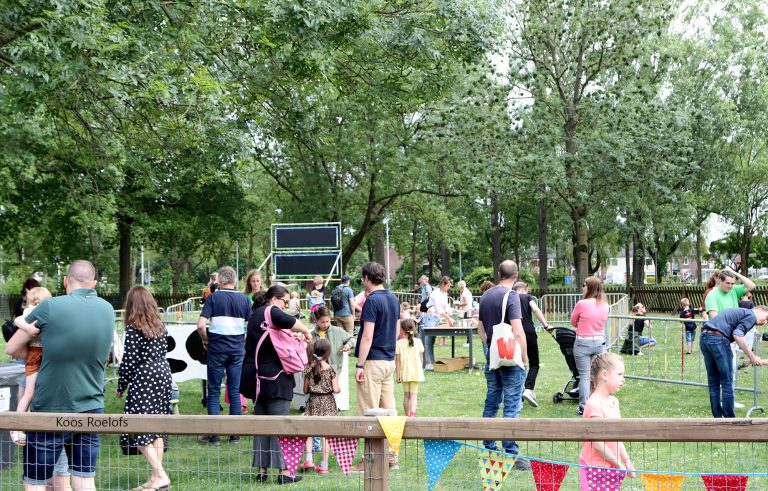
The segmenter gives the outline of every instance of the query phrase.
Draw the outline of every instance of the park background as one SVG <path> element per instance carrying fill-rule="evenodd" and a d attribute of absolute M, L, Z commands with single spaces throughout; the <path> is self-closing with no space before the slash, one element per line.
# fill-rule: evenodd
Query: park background
<path fill-rule="evenodd" d="M 370 259 L 402 258 L 392 289 L 409 289 L 418 275 L 464 277 L 472 290 L 491 277 L 501 259 L 514 258 L 522 267 L 522 278 L 542 292 L 596 274 L 624 265 L 614 282 L 641 291 L 646 283 L 674 285 L 674 293 L 655 292 L 674 300 L 704 280 L 707 270 L 730 264 L 760 280 L 767 266 L 768 134 L 768 17 L 764 3 L 748 0 L 720 1 L 617 0 L 603 2 L 486 0 L 260 0 L 227 2 L 27 0 L 0 5 L 0 292 L 18 294 L 22 280 L 39 270 L 54 292 L 70 260 L 88 258 L 99 269 L 99 292 L 119 300 L 132 285 L 150 282 L 155 295 L 181 299 L 200 294 L 210 272 L 225 264 L 237 266 L 240 276 L 267 258 L 271 223 L 342 222 L 344 267 L 359 288 L 359 266 Z M 632 455 L 648 452 L 647 465 L 670 470 L 762 472 L 768 459 L 765 443 L 633 444 Z M 170 471 L 193 480 L 195 489 L 250 487 L 249 447 L 204 453 L 186 436 L 175 443 L 191 452 L 169 452 Z M 620 395 L 626 418 L 708 416 L 705 389 L 632 380 Z M 427 375 L 419 415 L 461 417 L 480 415 L 483 384 L 480 372 Z M 539 410 L 524 409 L 523 417 L 575 417 L 573 404 L 551 404 L 544 396 L 560 389 L 569 374 L 554 342 L 544 338 Z M 640 367 L 667 372 L 679 350 L 678 323 L 658 323 L 653 329 L 670 333 L 653 353 L 633 360 Z M 144 469 L 136 458 L 126 467 L 111 453 L 116 471 L 100 475 L 115 486 L 137 481 Z M 446 490 L 476 481 L 476 463 L 469 457 L 453 469 Z M 572 462 L 578 453 L 578 443 L 533 444 L 533 450 Z M 424 484 L 415 441 L 398 482 Z M 182 388 L 182 413 L 202 413 L 195 381 Z M 338 468 L 330 481 L 308 480 L 307 487 L 339 488 Z M 714 220 L 725 233 L 719 241 L 706 240 Z M 121 412 L 120 404 L 108 396 L 108 411 Z M 15 474 L 0 487 L 11 489 L 19 482 Z M 695 361 L 686 368 L 699 375 Z"/>
<path fill-rule="evenodd" d="M 702 282 L 708 270 L 728 264 L 764 277 L 768 263 L 766 236 L 768 93 L 765 80 L 767 8 L 760 1 L 727 2 L 615 1 L 592 3 L 497 0 L 465 1 L 268 1 L 192 4 L 184 2 L 61 2 L 38 0 L 3 3 L 0 33 L 0 289 L 17 294 L 21 282 L 35 270 L 45 273 L 44 283 L 54 291 L 71 259 L 87 258 L 98 267 L 101 292 L 123 295 L 133 283 L 151 283 L 154 292 L 182 296 L 199 295 L 211 271 L 224 264 L 237 265 L 241 276 L 268 255 L 271 223 L 340 221 L 343 225 L 343 267 L 357 282 L 359 265 L 372 258 L 384 263 L 388 253 L 404 263 L 391 272 L 396 289 L 410 288 L 418 275 L 464 277 L 475 290 L 504 257 L 522 265 L 522 278 L 544 290 L 573 274 L 575 285 L 587 274 L 601 274 L 614 283 Z"/>

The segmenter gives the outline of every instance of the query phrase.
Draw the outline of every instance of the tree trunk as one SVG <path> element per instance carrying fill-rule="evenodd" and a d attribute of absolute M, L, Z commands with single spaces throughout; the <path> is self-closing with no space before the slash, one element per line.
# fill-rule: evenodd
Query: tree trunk
<path fill-rule="evenodd" d="M 576 273 L 576 284 L 581 285 L 588 274 L 589 268 L 589 258 L 588 229 L 586 219 L 586 211 L 582 206 L 572 212 L 571 216 L 573 223 L 574 251 L 574 262 Z"/>
<path fill-rule="evenodd" d="M 542 291 L 546 291 L 548 287 L 548 263 L 547 240 L 547 210 L 545 202 L 540 202 L 538 208 L 538 246 L 539 268 L 539 289 Z"/>
<path fill-rule="evenodd" d="M 374 247 L 375 261 L 382 265 L 386 265 L 386 255 L 389 253 L 386 249 L 385 237 L 385 233 L 384 226 L 380 225 L 374 228 Z"/>
<path fill-rule="evenodd" d="M 132 286 L 134 273 L 131 260 L 131 224 L 123 220 L 118 221 L 119 245 L 119 306 L 124 305 L 128 292 Z"/>
<path fill-rule="evenodd" d="M 257 266 L 254 263 L 255 234 L 254 234 L 252 229 L 250 235 L 249 233 L 248 241 L 247 264 L 246 271 Z"/>
<path fill-rule="evenodd" d="M 418 267 L 416 262 L 417 260 L 417 243 L 418 225 L 418 221 L 414 219 L 413 221 L 412 236 L 411 258 L 412 268 L 412 284 L 415 285 L 418 283 Z"/>
<path fill-rule="evenodd" d="M 627 295 L 631 295 L 631 270 L 631 259 L 630 255 L 631 251 L 631 246 L 628 240 L 625 245 L 625 283 Z"/>
<path fill-rule="evenodd" d="M 632 245 L 632 285 L 635 287 L 640 287 L 644 285 L 645 257 L 643 244 L 642 245 L 639 233 L 635 233 Z"/>
<path fill-rule="evenodd" d="M 491 235 L 493 268 L 495 281 L 498 282 L 499 280 L 498 272 L 500 264 L 502 260 L 501 245 L 501 240 L 500 221 L 497 195 L 493 194 L 491 196 Z"/>
<path fill-rule="evenodd" d="M 520 225 L 521 217 L 522 213 L 516 212 L 515 216 L 514 233 L 514 241 L 513 246 L 515 262 L 517 263 L 520 268 L 522 267 L 520 257 Z"/>
<path fill-rule="evenodd" d="M 742 237 L 741 258 L 740 266 L 739 271 L 742 275 L 748 276 L 749 268 L 749 257 L 751 249 L 751 225 L 747 223 L 744 227 L 744 232 Z"/>
<path fill-rule="evenodd" d="M 696 233 L 695 251 L 697 268 L 696 279 L 699 284 L 703 283 L 703 268 L 702 247 L 703 237 L 701 231 L 701 227 L 698 227 Z"/>
<path fill-rule="evenodd" d="M 431 232 L 428 232 L 427 240 L 428 246 L 428 274 L 430 282 L 434 276 L 434 252 L 433 241 Z"/>
<path fill-rule="evenodd" d="M 441 241 L 440 244 L 441 271 L 441 275 L 451 277 L 451 264 L 450 251 L 445 242 Z"/>

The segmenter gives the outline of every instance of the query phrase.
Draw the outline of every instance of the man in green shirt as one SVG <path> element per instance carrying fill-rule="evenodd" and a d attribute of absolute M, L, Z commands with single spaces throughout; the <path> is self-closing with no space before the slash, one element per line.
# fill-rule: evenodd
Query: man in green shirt
<path fill-rule="evenodd" d="M 710 291 L 705 300 L 705 308 L 709 320 L 713 320 L 719 313 L 732 308 L 739 308 L 739 302 L 744 295 L 755 288 L 755 284 L 748 278 L 730 269 L 725 269 L 719 273 L 717 286 Z M 732 368 L 733 387 L 736 387 L 736 380 L 740 357 L 742 352 L 736 344 L 732 342 L 731 346 L 733 355 Z M 750 349 L 753 347 L 755 330 L 749 330 L 743 339 Z M 734 402 L 736 409 L 743 409 L 745 404 L 738 402 Z M 736 284 L 737 279 L 741 281 L 741 284 Z"/>
<path fill-rule="evenodd" d="M 89 413 L 103 414 L 104 410 L 105 363 L 111 347 L 114 333 L 115 317 L 112 306 L 96 294 L 96 271 L 89 261 L 77 260 L 70 265 L 64 283 L 67 295 L 48 299 L 36 307 L 25 320 L 39 330 L 43 351 L 42 363 L 37 379 L 31 408 L 33 412 Z M 54 464 L 62 451 L 67 451 L 74 490 L 95 489 L 95 468 L 99 445 L 99 435 L 95 433 L 55 433 L 29 432 L 24 457 L 24 481 L 26 490 L 43 490 L 53 476 Z M 61 417 L 62 427 L 71 427 L 71 421 Z"/>
<path fill-rule="evenodd" d="M 708 315 L 709 319 L 713 319 L 720 312 L 729 308 L 738 308 L 740 299 L 748 292 L 755 288 L 755 284 L 748 278 L 732 270 L 722 270 L 719 276 L 719 283 L 707 296 L 705 302 L 705 309 Z M 735 284 L 737 279 L 741 281 L 740 285 Z"/>

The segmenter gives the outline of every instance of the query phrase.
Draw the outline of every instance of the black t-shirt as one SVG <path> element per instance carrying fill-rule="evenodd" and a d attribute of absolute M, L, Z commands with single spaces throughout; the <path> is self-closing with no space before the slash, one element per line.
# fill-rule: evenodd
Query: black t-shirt
<path fill-rule="evenodd" d="M 519 293 L 518 295 L 520 299 L 520 306 L 522 318 L 521 320 L 525 333 L 529 335 L 535 335 L 536 333 L 532 316 L 533 316 L 530 302 L 536 300 L 535 296 L 525 293 Z"/>
<path fill-rule="evenodd" d="M 645 322 L 647 322 L 643 319 L 634 319 L 631 327 L 629 331 L 630 333 L 631 334 L 642 335 L 645 326 Z"/>
<path fill-rule="evenodd" d="M 260 328 L 265 317 L 264 312 L 267 307 L 263 306 L 253 312 L 247 326 L 245 350 L 241 380 L 241 392 L 246 398 L 254 399 L 256 370 L 255 363 L 255 353 L 258 342 L 267 333 Z M 271 381 L 262 379 L 260 383 L 260 398 L 291 400 L 293 396 L 294 376 L 281 372 L 277 379 Z M 258 371 L 260 376 L 272 377 L 282 370 L 282 365 L 269 336 L 263 342 L 259 350 Z M 283 329 L 291 329 L 296 322 L 296 318 L 285 313 L 275 306 L 271 306 L 271 312 L 272 322 L 275 327 Z"/>
<path fill-rule="evenodd" d="M 398 323 L 400 315 L 400 305 L 397 297 L 387 290 L 374 290 L 367 298 L 363 306 L 360 319 L 361 324 L 355 349 L 355 356 L 359 358 L 359 349 L 362 339 L 364 322 L 374 322 L 374 329 L 372 343 L 366 360 L 380 360 L 391 361 L 395 359 L 395 354 L 398 331 Z"/>
<path fill-rule="evenodd" d="M 501 314 L 502 304 L 504 295 L 509 291 L 507 307 L 504 320 L 509 321 L 522 318 L 520 297 L 517 293 L 504 286 L 496 286 L 486 291 L 480 299 L 479 314 L 479 319 L 482 323 L 489 343 L 493 336 L 493 326 L 502 323 Z"/>

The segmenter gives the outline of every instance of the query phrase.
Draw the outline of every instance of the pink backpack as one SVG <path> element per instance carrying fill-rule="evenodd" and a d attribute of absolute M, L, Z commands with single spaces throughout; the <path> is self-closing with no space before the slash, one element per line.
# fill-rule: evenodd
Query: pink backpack
<path fill-rule="evenodd" d="M 265 332 L 260 339 L 255 350 L 256 384 L 255 400 L 257 400 L 260 392 L 260 380 L 268 380 L 272 381 L 276 380 L 281 373 L 292 374 L 302 372 L 308 362 L 307 353 L 305 343 L 301 340 L 294 338 L 289 329 L 282 329 L 274 327 L 271 317 L 271 306 L 268 306 L 264 311 L 265 321 L 260 325 Z M 263 342 L 267 336 L 269 336 L 280 360 L 283 368 L 275 375 L 270 377 L 258 375 L 258 352 Z"/>

